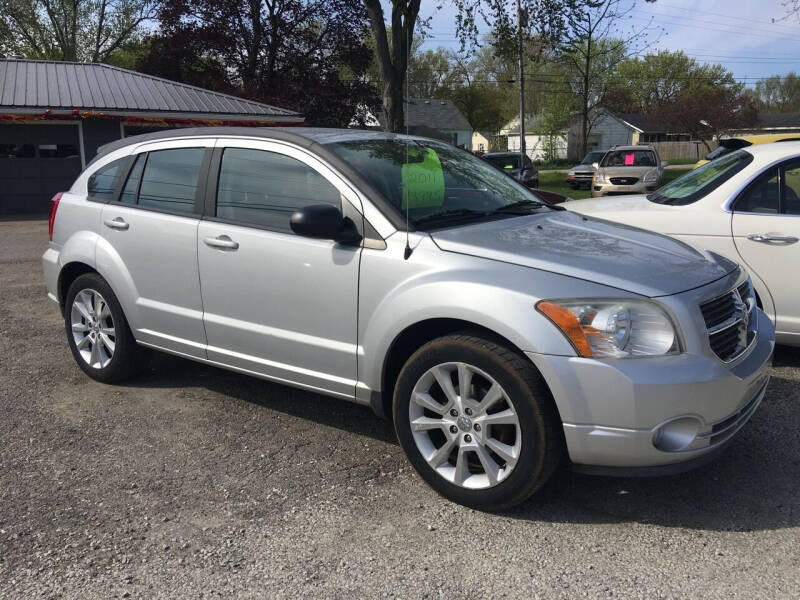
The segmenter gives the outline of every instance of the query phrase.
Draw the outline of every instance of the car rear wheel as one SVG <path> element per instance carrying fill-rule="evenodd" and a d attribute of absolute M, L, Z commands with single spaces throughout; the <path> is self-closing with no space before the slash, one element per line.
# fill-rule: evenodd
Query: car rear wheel
<path fill-rule="evenodd" d="M 461 504 L 484 510 L 502 510 L 526 500 L 550 478 L 562 455 L 560 424 L 549 390 L 535 367 L 516 351 L 479 336 L 465 334 L 442 337 L 423 346 L 408 360 L 401 372 L 395 389 L 393 411 L 397 435 L 411 463 L 424 480 L 445 497 Z"/>
<path fill-rule="evenodd" d="M 99 274 L 91 273 L 78 277 L 70 286 L 65 299 L 65 327 L 70 348 L 79 367 L 93 379 L 107 383 L 117 382 L 137 374 L 147 365 L 150 351 L 136 344 L 117 298 L 106 281 Z"/>

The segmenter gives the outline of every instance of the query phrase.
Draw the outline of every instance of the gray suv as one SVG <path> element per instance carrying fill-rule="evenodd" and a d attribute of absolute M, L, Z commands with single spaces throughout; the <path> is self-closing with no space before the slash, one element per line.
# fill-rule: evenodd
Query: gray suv
<path fill-rule="evenodd" d="M 474 156 L 446 144 L 422 138 L 353 130 L 212 128 L 158 132 L 108 144 L 68 190 L 53 199 L 49 247 L 42 258 L 48 293 L 63 313 L 67 340 L 79 368 L 96 380 L 111 384 L 141 372 L 152 349 L 370 406 L 376 413 L 392 417 L 399 442 L 422 478 L 447 498 L 480 509 L 502 509 L 524 500 L 545 483 L 562 460 L 584 472 L 636 475 L 678 472 L 711 459 L 725 447 L 756 410 L 764 394 L 774 342 L 772 323 L 759 309 L 749 279 L 736 264 L 710 252 L 702 254 L 671 238 L 590 218 L 543 204 L 526 188 Z"/>

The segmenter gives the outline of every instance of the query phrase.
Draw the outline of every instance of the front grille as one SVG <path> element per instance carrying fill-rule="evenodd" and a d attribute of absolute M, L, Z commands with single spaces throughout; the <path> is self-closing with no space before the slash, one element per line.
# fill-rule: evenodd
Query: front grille
<path fill-rule="evenodd" d="M 748 279 L 735 289 L 719 297 L 704 303 L 700 307 L 708 332 L 709 343 L 712 350 L 720 359 L 727 362 L 733 360 L 742 354 L 749 345 L 755 335 L 752 326 L 752 316 L 755 305 L 755 299 Z"/>
<path fill-rule="evenodd" d="M 610 182 L 615 185 L 631 185 L 636 184 L 639 180 L 638 178 L 630 177 L 611 177 Z"/>
<path fill-rule="evenodd" d="M 594 172 L 590 172 L 575 172 L 574 176 L 577 178 L 585 178 L 590 179 L 594 176 Z"/>

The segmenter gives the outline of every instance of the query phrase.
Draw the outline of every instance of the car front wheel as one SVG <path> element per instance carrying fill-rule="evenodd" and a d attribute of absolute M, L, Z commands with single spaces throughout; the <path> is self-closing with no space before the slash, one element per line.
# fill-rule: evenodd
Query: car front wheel
<path fill-rule="evenodd" d="M 395 390 L 393 412 L 397 436 L 411 463 L 426 482 L 448 499 L 480 510 L 499 510 L 513 506 L 528 498 L 550 478 L 562 455 L 560 424 L 549 390 L 533 364 L 513 349 L 476 335 L 463 334 L 443 337 L 428 343 L 411 356 L 401 371 Z"/>

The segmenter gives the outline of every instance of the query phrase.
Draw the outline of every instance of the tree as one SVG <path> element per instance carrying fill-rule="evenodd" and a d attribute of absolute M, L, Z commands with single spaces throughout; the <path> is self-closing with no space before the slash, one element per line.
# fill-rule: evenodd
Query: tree
<path fill-rule="evenodd" d="M 382 78 L 382 104 L 386 129 L 395 132 L 404 132 L 404 108 L 403 103 L 411 44 L 415 27 L 418 19 L 421 0 L 391 0 L 391 42 L 387 34 L 387 29 L 381 0 L 363 0 L 369 16 L 369 20 L 375 43 L 375 50 Z"/>
<path fill-rule="evenodd" d="M 781 113 L 800 112 L 800 78 L 793 71 L 784 76 L 775 75 L 756 82 L 754 94 L 761 110 L 765 112 L 777 112 Z"/>
<path fill-rule="evenodd" d="M 443 90 L 442 97 L 452 100 L 475 130 L 498 131 L 515 112 L 513 90 L 507 82 L 497 81 L 486 67 L 480 57 L 467 57 L 453 52 L 449 52 L 450 70 L 447 88 Z"/>
<path fill-rule="evenodd" d="M 128 42 L 141 36 L 144 23 L 155 17 L 161 0 L 0 0 L 0 52 L 12 55 L 21 55 L 28 58 L 73 61 L 103 62 Z"/>
<path fill-rule="evenodd" d="M 741 85 L 712 87 L 702 86 L 681 90 L 675 98 L 654 110 L 651 115 L 674 131 L 691 134 L 693 138 L 701 140 L 707 149 L 711 150 L 709 140 L 737 129 L 745 129 L 756 124 L 758 120 L 757 106 L 752 96 L 746 93 Z"/>
<path fill-rule="evenodd" d="M 311 124 L 347 126 L 360 105 L 370 105 L 376 101 L 375 89 L 365 79 L 372 55 L 366 44 L 367 14 L 360 0 L 183 0 L 167 0 L 159 15 L 161 34 L 150 40 L 150 51 L 137 64 L 142 71 L 302 111 Z"/>
<path fill-rule="evenodd" d="M 620 63 L 611 79 L 604 103 L 607 108 L 620 112 L 642 113 L 647 114 L 673 102 L 684 92 L 710 90 L 735 85 L 736 81 L 732 73 L 719 64 L 702 64 L 687 56 L 681 51 L 669 51 L 664 50 L 637 58 L 629 58 Z"/>
<path fill-rule="evenodd" d="M 516 0 L 515 6 L 506 0 L 452 0 L 457 9 L 456 28 L 463 52 L 469 45 L 478 46 L 480 19 L 492 29 L 491 43 L 496 52 L 506 59 L 516 58 L 518 66 L 520 137 L 520 154 L 526 154 L 525 141 L 525 83 L 526 69 L 531 58 L 536 62 L 546 48 L 554 45 L 561 40 L 565 31 L 567 14 L 595 0 Z M 525 51 L 532 43 L 536 48 L 533 57 Z"/>
<path fill-rule="evenodd" d="M 643 27 L 624 30 L 620 23 L 627 19 L 635 7 L 635 0 L 595 0 L 581 4 L 571 2 L 571 10 L 566 14 L 569 29 L 567 42 L 563 47 L 563 54 L 568 70 L 572 87 L 579 97 L 579 110 L 581 117 L 581 155 L 585 155 L 588 149 L 588 140 L 593 127 L 600 114 L 597 109 L 605 96 L 609 80 L 615 69 L 628 55 L 639 51 L 651 28 L 650 22 Z M 644 0 L 651 3 L 656 0 Z"/>
<path fill-rule="evenodd" d="M 407 78 L 408 96 L 414 98 L 435 98 L 443 94 L 447 89 L 452 73 L 452 68 L 449 53 L 441 47 L 434 50 L 428 50 L 421 52 L 412 50 L 409 63 Z"/>

